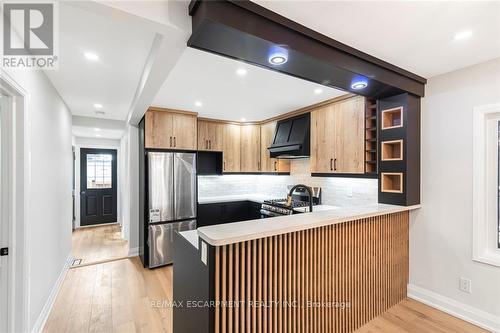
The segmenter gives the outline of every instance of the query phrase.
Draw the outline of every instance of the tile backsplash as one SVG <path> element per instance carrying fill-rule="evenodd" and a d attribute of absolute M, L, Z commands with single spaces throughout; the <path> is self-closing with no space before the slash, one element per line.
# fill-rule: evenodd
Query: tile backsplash
<path fill-rule="evenodd" d="M 286 186 L 302 183 L 311 186 L 318 186 L 322 188 L 322 204 L 341 206 L 352 206 L 372 204 L 377 203 L 378 188 L 377 179 L 353 178 L 327 177 L 311 177 L 309 169 L 309 159 L 292 160 L 290 176 L 260 175 L 234 175 L 212 176 L 198 176 L 198 193 L 199 197 L 208 197 L 228 195 L 254 194 L 254 193 L 266 195 L 270 198 L 284 198 L 286 195 Z"/>

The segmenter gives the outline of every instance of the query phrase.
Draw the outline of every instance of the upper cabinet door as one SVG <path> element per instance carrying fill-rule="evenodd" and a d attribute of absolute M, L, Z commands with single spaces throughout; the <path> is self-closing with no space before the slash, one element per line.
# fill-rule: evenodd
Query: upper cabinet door
<path fill-rule="evenodd" d="M 145 117 L 145 148 L 153 148 L 168 149 L 172 148 L 173 144 L 173 135 L 172 131 L 173 117 L 171 113 L 160 111 L 147 111 Z"/>
<path fill-rule="evenodd" d="M 175 149 L 184 150 L 197 150 L 197 117 L 193 115 L 187 115 L 179 113 L 173 113 L 172 115 L 173 119 L 172 124 L 173 143 L 171 148 Z"/>
<path fill-rule="evenodd" d="M 358 96 L 335 104 L 335 130 L 333 131 L 335 139 L 334 150 L 334 173 L 364 173 L 364 129 L 365 97 Z"/>
<path fill-rule="evenodd" d="M 319 108 L 311 112 L 311 146 L 310 167 L 312 173 L 334 173 L 334 158 L 335 154 L 334 150 L 335 134 L 335 104 L 331 104 Z"/>
<path fill-rule="evenodd" d="M 233 124 L 224 124 L 222 134 L 223 132 L 223 172 L 240 172 L 240 126 Z"/>
<path fill-rule="evenodd" d="M 222 130 L 223 125 L 220 123 L 208 121 L 200 120 L 198 122 L 198 150 L 213 151 L 223 151 L 223 128 Z"/>
<path fill-rule="evenodd" d="M 270 122 L 261 125 L 261 172 L 273 172 L 277 171 L 277 166 L 276 159 L 270 158 L 270 154 L 267 148 L 272 144 L 274 138 L 274 134 L 276 125 L 276 122 Z"/>
<path fill-rule="evenodd" d="M 241 155 L 240 159 L 241 167 L 241 172 L 256 172 L 260 171 L 260 125 L 241 125 Z"/>

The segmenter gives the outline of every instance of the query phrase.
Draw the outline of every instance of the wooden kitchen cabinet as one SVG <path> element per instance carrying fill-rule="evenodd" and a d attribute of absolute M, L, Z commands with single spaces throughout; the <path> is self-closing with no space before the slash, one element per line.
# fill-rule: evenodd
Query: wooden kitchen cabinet
<path fill-rule="evenodd" d="M 311 173 L 333 173 L 334 152 L 335 108 L 334 104 L 329 104 L 311 112 L 311 129 L 310 140 L 311 150 L 310 163 Z"/>
<path fill-rule="evenodd" d="M 202 120 L 198 120 L 198 150 L 209 151 L 223 151 L 223 126 L 221 123 Z"/>
<path fill-rule="evenodd" d="M 364 173 L 364 115 L 365 101 L 364 97 L 357 96 L 332 104 L 324 106 L 311 112 L 311 173 Z"/>
<path fill-rule="evenodd" d="M 261 168 L 261 172 L 290 172 L 290 161 L 282 159 L 271 158 L 267 148 L 273 143 L 275 129 L 277 122 L 273 121 L 261 125 L 261 146 L 260 150 Z"/>
<path fill-rule="evenodd" d="M 240 172 L 259 172 L 260 170 L 260 127 L 259 125 L 243 125 L 239 127 L 241 132 L 240 147 Z"/>
<path fill-rule="evenodd" d="M 240 125 L 232 124 L 224 124 L 222 128 L 223 156 L 223 172 L 240 172 L 240 140 L 241 134 L 240 129 Z"/>
<path fill-rule="evenodd" d="M 196 150 L 197 140 L 197 120 L 196 115 L 165 111 L 147 110 L 145 117 L 145 148 L 189 150 Z"/>

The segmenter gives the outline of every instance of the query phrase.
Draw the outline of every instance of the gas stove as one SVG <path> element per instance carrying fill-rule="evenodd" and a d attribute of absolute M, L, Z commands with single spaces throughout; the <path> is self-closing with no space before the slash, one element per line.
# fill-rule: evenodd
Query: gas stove
<path fill-rule="evenodd" d="M 288 204 L 287 199 L 276 199 L 266 200 L 262 203 L 261 210 L 261 214 L 262 218 L 272 217 L 286 215 L 290 215 L 298 213 L 294 208 L 305 207 L 309 205 L 309 199 L 307 194 L 302 190 L 298 189 L 292 196 L 292 200 L 290 204 Z M 317 205 L 321 203 L 321 189 L 318 187 L 313 187 L 313 205 Z M 292 185 L 288 185 L 288 189 L 291 189 Z"/>

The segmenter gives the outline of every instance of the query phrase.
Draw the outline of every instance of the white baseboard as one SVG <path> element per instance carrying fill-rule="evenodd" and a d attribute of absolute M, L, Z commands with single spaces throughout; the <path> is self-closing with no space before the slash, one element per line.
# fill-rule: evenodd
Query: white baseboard
<path fill-rule="evenodd" d="M 129 248 L 128 257 L 134 257 L 139 255 L 139 247 L 135 247 L 133 248 Z"/>
<path fill-rule="evenodd" d="M 61 287 L 67 272 L 71 263 L 73 259 L 70 254 L 67 258 L 63 268 L 50 293 L 48 298 L 45 303 L 31 331 L 31 332 L 36 333 L 41 332 L 43 329 L 54 304 L 59 291 Z"/>
<path fill-rule="evenodd" d="M 476 308 L 426 289 L 410 284 L 409 283 L 407 291 L 407 296 L 412 299 L 416 300 L 454 316 L 469 322 L 492 332 L 500 332 L 500 317 Z"/>

